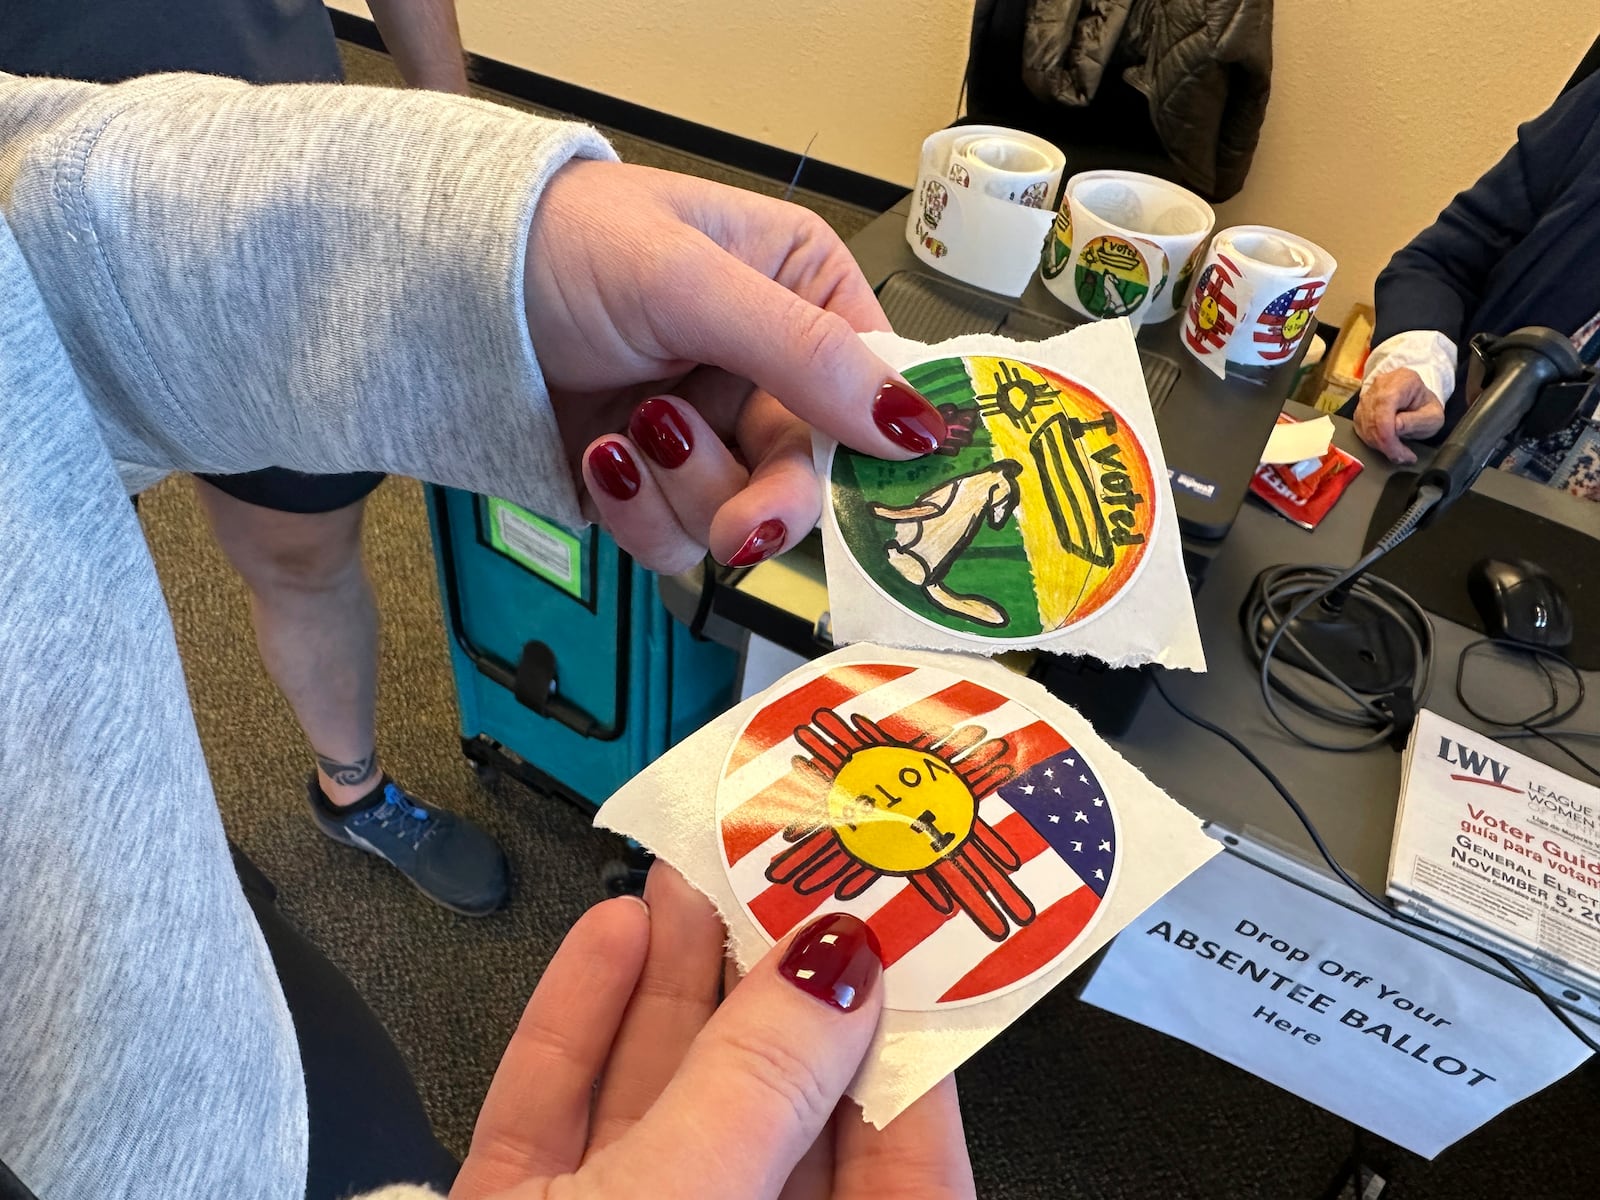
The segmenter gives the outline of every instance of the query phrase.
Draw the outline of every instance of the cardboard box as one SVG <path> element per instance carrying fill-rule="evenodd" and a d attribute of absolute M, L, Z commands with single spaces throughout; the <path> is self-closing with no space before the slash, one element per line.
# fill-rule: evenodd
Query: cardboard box
<path fill-rule="evenodd" d="M 1375 316 L 1373 308 L 1366 304 L 1355 304 L 1347 316 L 1331 349 L 1314 372 L 1304 379 L 1294 398 L 1322 412 L 1333 413 L 1339 411 L 1359 390 L 1370 349 Z"/>

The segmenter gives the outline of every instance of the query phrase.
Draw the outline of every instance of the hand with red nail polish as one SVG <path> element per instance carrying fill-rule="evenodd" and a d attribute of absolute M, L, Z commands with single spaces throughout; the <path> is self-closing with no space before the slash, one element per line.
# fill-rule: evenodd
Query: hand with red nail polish
<path fill-rule="evenodd" d="M 634 498 L 640 490 L 641 478 L 640 471 L 626 444 L 617 439 L 602 439 L 591 448 L 587 457 L 587 467 L 594 481 L 606 495 L 616 500 L 628 500 Z"/>
<path fill-rule="evenodd" d="M 839 912 L 816 917 L 766 957 L 718 1003 L 724 930 L 710 904 L 670 868 L 658 862 L 650 873 L 643 902 L 608 900 L 581 919 L 546 970 L 493 1081 L 452 1194 L 453 1200 L 631 1200 L 635 1196 L 691 1195 L 703 1200 L 885 1200 L 967 1200 L 975 1195 L 953 1079 L 948 1079 L 879 1132 L 865 1123 L 853 1102 L 841 1099 L 871 1043 L 882 1004 L 881 951 L 867 924 Z"/>
<path fill-rule="evenodd" d="M 728 558 L 727 565 L 737 567 L 752 566 L 776 554 L 782 547 L 787 537 L 787 531 L 782 521 L 766 520 L 756 527 L 736 552 Z"/>
<path fill-rule="evenodd" d="M 581 473 L 591 510 L 635 558 L 658 571 L 681 570 L 709 549 L 720 562 L 746 565 L 787 548 L 815 527 L 822 496 L 811 461 L 812 428 L 865 453 L 897 460 L 934 451 L 947 439 L 943 416 L 864 345 L 858 333 L 889 328 L 876 298 L 846 247 L 820 218 L 797 206 L 710 182 L 618 163 L 573 160 L 545 184 L 529 234 L 524 287 L 529 331 L 567 453 Z M 622 497 L 593 472 L 596 445 L 623 439 L 641 475 L 638 491 Z M 627 212 L 628 222 L 595 221 L 596 212 Z"/>

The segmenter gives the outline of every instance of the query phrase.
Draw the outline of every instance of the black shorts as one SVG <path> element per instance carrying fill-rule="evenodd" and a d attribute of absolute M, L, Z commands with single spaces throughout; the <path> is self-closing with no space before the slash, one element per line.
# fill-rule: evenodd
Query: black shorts
<path fill-rule="evenodd" d="M 163 71 L 190 71 L 234 77 L 255 83 L 338 82 L 344 75 L 330 17 L 322 0 L 118 0 L 114 3 L 50 3 L 6 5 L 0 49 L 0 70 L 15 74 L 82 79 L 106 83 Z"/>
<path fill-rule="evenodd" d="M 241 474 L 196 476 L 232 497 L 257 506 L 284 513 L 313 514 L 332 512 L 353 504 L 369 495 L 385 478 L 384 473 L 370 472 L 329 475 L 311 475 L 285 468 L 273 467 Z"/>

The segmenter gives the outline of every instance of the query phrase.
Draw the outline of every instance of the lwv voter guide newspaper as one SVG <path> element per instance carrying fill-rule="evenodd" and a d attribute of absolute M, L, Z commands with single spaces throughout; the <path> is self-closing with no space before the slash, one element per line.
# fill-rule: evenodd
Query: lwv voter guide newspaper
<path fill-rule="evenodd" d="M 1600 790 L 1430 712 L 1421 712 L 1407 751 L 1387 888 L 1400 909 L 1472 935 L 1478 942 L 1600 996 Z"/>

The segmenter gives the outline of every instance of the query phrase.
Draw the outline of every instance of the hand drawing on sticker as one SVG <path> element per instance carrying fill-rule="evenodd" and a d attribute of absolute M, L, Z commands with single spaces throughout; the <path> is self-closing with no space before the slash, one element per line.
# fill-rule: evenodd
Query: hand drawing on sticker
<path fill-rule="evenodd" d="M 828 891 L 844 902 L 858 897 L 885 875 L 904 877 L 937 914 L 952 914 L 958 907 L 992 942 L 1004 941 L 1013 928 L 1032 923 L 1036 908 L 1010 877 L 1023 865 L 1018 854 L 978 813 L 979 801 L 1014 775 L 1005 738 L 989 738 L 979 725 L 897 738 L 860 713 L 848 723 L 831 708 L 822 708 L 793 737 L 809 757 L 795 756 L 794 765 L 827 792 L 825 808 L 811 821 L 797 821 L 784 830 L 784 840 L 795 843 L 773 857 L 764 875 L 769 882 L 788 885 L 802 896 Z"/>
<path fill-rule="evenodd" d="M 754 713 L 730 749 L 717 794 L 720 847 L 730 886 L 748 916 L 773 943 L 826 908 L 847 910 L 868 924 L 883 951 L 885 1003 L 899 1009 L 934 1010 L 995 996 L 1050 968 L 1091 926 L 1116 877 L 1118 830 L 1113 802 L 1091 765 L 1060 728 L 1012 697 L 937 665 L 862 660 L 795 677 Z"/>
<path fill-rule="evenodd" d="M 1041 253 L 1041 272 L 1045 279 L 1055 279 L 1072 260 L 1072 225 L 1069 207 L 1064 203 L 1055 216 L 1050 236 L 1046 240 Z"/>
<path fill-rule="evenodd" d="M 1109 401 L 1055 371 L 1007 357 L 981 355 L 930 360 L 907 368 L 904 376 L 945 415 L 952 432 L 937 454 L 906 463 L 886 462 L 840 448 L 830 468 L 830 505 L 839 535 L 855 564 L 881 594 L 916 619 L 973 639 L 1030 638 L 1075 626 L 1111 603 L 1135 579 L 1154 528 L 1158 483 L 1138 435 Z M 895 534 L 886 544 L 886 521 Z"/>
<path fill-rule="evenodd" d="M 1293 354 L 1310 324 L 1326 284 L 1325 280 L 1310 280 L 1282 293 L 1261 311 L 1252 337 L 1262 359 L 1268 362 L 1280 362 Z"/>
<path fill-rule="evenodd" d="M 1087 421 L 1055 414 L 1042 426 L 1030 441 L 1030 449 L 1061 548 L 1099 567 L 1108 568 L 1115 564 L 1117 548 L 1144 544 L 1145 533 L 1137 531 L 1136 511 L 1147 499 L 1133 487 L 1118 445 L 1112 441 L 1091 453 L 1082 444 L 1088 432 L 1099 430 L 1111 438 L 1119 431 L 1115 414 L 1105 411 L 1098 420 Z"/>
<path fill-rule="evenodd" d="M 884 548 L 889 565 L 942 610 L 988 626 L 1003 627 L 1010 620 L 1005 608 L 988 598 L 954 592 L 943 586 L 946 576 L 986 523 L 999 530 L 1010 518 L 1018 500 L 1017 479 L 1023 468 L 1015 461 L 1006 460 L 944 482 L 924 493 L 912 505 L 893 507 L 873 502 L 871 514 L 894 524 L 894 537 Z"/>
<path fill-rule="evenodd" d="M 1174 310 L 1181 309 L 1188 301 L 1194 274 L 1203 258 L 1208 243 L 1203 237 L 1191 253 L 1182 267 L 1171 296 L 1171 302 Z"/>
<path fill-rule="evenodd" d="M 1219 252 L 1216 261 L 1206 265 L 1196 285 L 1185 320 L 1183 335 L 1190 348 L 1199 355 L 1207 355 L 1223 349 L 1234 330 L 1239 314 L 1233 295 L 1233 285 L 1239 274 L 1238 268 L 1226 255 Z"/>
<path fill-rule="evenodd" d="M 1132 313 L 1141 303 L 1151 288 L 1151 271 L 1144 258 L 1133 244 L 1119 237 L 1104 235 L 1091 240 L 1079 255 L 1075 276 L 1076 294 L 1086 311 L 1097 318 L 1110 318 Z"/>
<path fill-rule="evenodd" d="M 941 403 L 936 407 L 946 425 L 946 437 L 932 453 L 948 457 L 958 457 L 964 449 L 972 444 L 977 415 L 971 408 L 948 403 Z"/>
<path fill-rule="evenodd" d="M 937 229 L 949 199 L 949 193 L 943 184 L 934 180 L 927 180 L 923 197 L 923 217 L 929 230 Z"/>
<path fill-rule="evenodd" d="M 975 395 L 980 414 L 985 417 L 1005 418 L 1018 431 L 1029 432 L 1037 420 L 1040 411 L 1053 411 L 1060 396 L 1059 390 L 1042 379 L 1028 379 L 1017 365 L 1001 360 L 993 379 L 993 391 Z"/>

